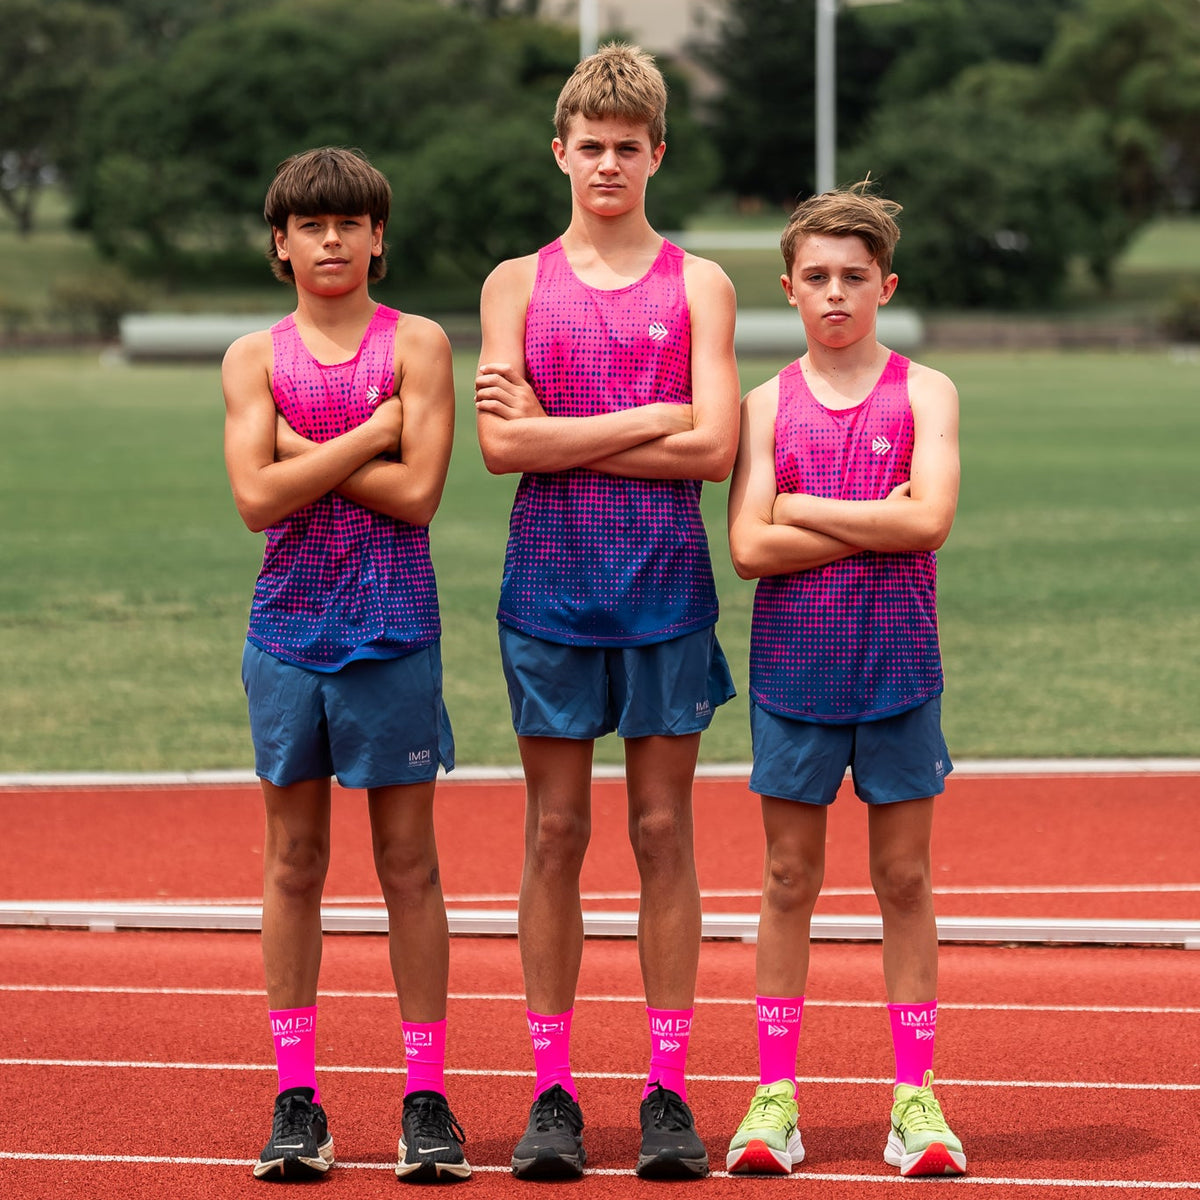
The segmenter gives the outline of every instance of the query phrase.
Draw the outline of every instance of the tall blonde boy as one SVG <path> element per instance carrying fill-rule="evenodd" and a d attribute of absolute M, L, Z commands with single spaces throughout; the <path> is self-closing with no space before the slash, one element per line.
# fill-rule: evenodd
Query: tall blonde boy
<path fill-rule="evenodd" d="M 639 1114 L 642 1137 L 636 1172 L 646 1178 L 688 1178 L 707 1174 L 707 1156 L 687 1102 L 685 1064 L 693 1011 L 701 916 L 692 837 L 692 783 L 701 734 L 733 688 L 715 633 L 717 602 L 699 501 L 702 480 L 724 480 L 735 455 L 739 388 L 733 350 L 735 292 L 720 268 L 668 242 L 649 225 L 645 210 L 646 185 L 663 163 L 666 88 L 652 59 L 637 48 L 613 43 L 579 64 L 559 96 L 552 152 L 572 191 L 571 222 L 561 237 L 535 254 L 501 263 L 486 282 L 481 299 L 483 346 L 476 391 L 479 439 L 489 471 L 522 474 L 512 512 L 499 609 L 501 653 L 526 784 L 526 844 L 519 910 L 519 934 L 536 1079 L 528 1127 L 513 1153 L 512 1170 L 520 1178 L 571 1177 L 584 1168 L 583 1120 L 570 1063 L 570 1030 L 583 946 L 579 880 L 590 831 L 590 781 L 594 739 L 614 730 L 624 739 L 630 837 L 640 876 L 639 946 L 651 1042 L 650 1065 Z"/>
<path fill-rule="evenodd" d="M 940 727 L 942 676 L 936 617 L 934 554 L 951 530 L 959 488 L 957 391 L 947 377 L 889 350 L 876 339 L 876 315 L 898 286 L 891 265 L 900 206 L 871 194 L 865 183 L 811 198 L 795 210 L 782 236 L 784 293 L 803 321 L 808 351 L 743 401 L 741 441 L 729 499 L 729 544 L 738 575 L 757 579 L 750 654 L 750 699 L 754 765 L 749 787 L 760 795 L 767 851 L 756 966 L 760 1085 L 726 1155 L 729 1171 L 787 1173 L 804 1158 L 796 1098 L 796 1061 L 809 957 L 810 923 L 823 878 L 826 814 L 849 766 L 858 796 L 868 804 L 870 875 L 883 919 L 883 966 L 897 1072 L 884 1159 L 904 1175 L 959 1174 L 967 1161 L 932 1092 L 938 956 L 931 883 L 930 842 L 935 799 L 952 767 Z"/>

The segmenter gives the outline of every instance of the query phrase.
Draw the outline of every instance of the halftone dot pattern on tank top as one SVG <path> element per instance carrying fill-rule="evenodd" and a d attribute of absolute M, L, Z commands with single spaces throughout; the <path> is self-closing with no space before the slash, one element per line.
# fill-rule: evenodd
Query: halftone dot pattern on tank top
<path fill-rule="evenodd" d="M 255 589 L 248 636 L 267 653 L 314 670 L 332 670 L 356 658 L 395 658 L 434 643 L 441 633 L 427 530 L 369 510 L 331 492 L 269 529 L 263 563 Z M 326 442 L 367 421 L 378 401 L 392 395 L 397 311 L 381 305 L 376 308 L 355 358 L 335 365 L 318 364 L 304 344 L 291 315 L 272 328 L 273 354 L 272 388 L 277 407 L 294 431 L 315 442 Z"/>
<path fill-rule="evenodd" d="M 513 507 L 498 616 L 501 622 L 531 635 L 569 644 L 600 646 L 632 645 L 670 639 L 715 623 L 717 600 L 699 503 L 700 481 L 629 479 L 578 469 L 551 474 L 526 474 L 519 483 Z M 595 289 L 577 279 L 558 240 L 542 250 L 526 317 L 525 350 L 528 377 L 546 411 L 551 416 L 587 417 L 656 402 L 691 403 L 690 319 L 683 279 L 683 251 L 667 241 L 644 278 L 615 291 Z"/>
<path fill-rule="evenodd" d="M 933 552 L 882 553 L 864 552 L 810 571 L 760 579 L 755 593 L 750 654 L 750 693 L 757 704 L 781 716 L 832 723 L 877 719 L 905 711 L 941 693 L 943 684 L 936 619 L 936 560 Z M 882 499 L 910 476 L 914 425 L 908 393 L 908 359 L 893 353 L 871 393 L 860 405 L 844 410 L 829 410 L 812 395 L 797 361 L 781 372 L 775 430 L 777 491 L 857 501 Z"/>

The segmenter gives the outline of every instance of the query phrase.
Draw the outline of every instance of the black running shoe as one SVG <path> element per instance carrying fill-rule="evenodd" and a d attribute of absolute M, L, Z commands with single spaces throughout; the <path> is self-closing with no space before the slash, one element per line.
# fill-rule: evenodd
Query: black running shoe
<path fill-rule="evenodd" d="M 513 1152 L 512 1173 L 523 1179 L 568 1179 L 582 1175 L 586 1158 L 582 1140 L 583 1118 L 579 1105 L 561 1085 L 556 1084 L 539 1095 L 532 1104 L 527 1129 Z"/>
<path fill-rule="evenodd" d="M 648 1179 L 686 1179 L 705 1177 L 709 1170 L 707 1153 L 695 1130 L 693 1116 L 689 1107 L 676 1092 L 664 1088 L 656 1082 L 653 1090 L 642 1102 L 640 1112 L 642 1143 L 636 1170 L 637 1176 Z"/>
<path fill-rule="evenodd" d="M 253 1169 L 255 1178 L 272 1180 L 316 1178 L 324 1174 L 334 1162 L 333 1140 L 329 1132 L 325 1113 L 321 1106 L 313 1103 L 314 1089 L 306 1087 L 294 1087 L 279 1093 L 275 1101 L 271 1138 Z"/>
<path fill-rule="evenodd" d="M 406 1182 L 453 1182 L 470 1177 L 471 1169 L 465 1158 L 462 1146 L 466 1138 L 442 1094 L 431 1090 L 411 1092 L 404 1098 L 401 1136 L 398 1149 L 397 1177 Z"/>

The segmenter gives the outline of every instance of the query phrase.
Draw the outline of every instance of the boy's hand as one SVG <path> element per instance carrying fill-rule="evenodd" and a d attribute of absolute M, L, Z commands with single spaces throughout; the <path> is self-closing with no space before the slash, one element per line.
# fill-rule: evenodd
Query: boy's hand
<path fill-rule="evenodd" d="M 532 387 L 520 372 L 509 363 L 489 363 L 480 365 L 475 384 L 475 400 L 477 411 L 490 413 L 506 420 L 522 418 L 539 418 L 547 415 Z"/>
<path fill-rule="evenodd" d="M 889 493 L 886 499 L 890 500 L 911 498 L 911 480 L 906 480 L 895 486 Z"/>
<path fill-rule="evenodd" d="M 377 430 L 383 442 L 380 452 L 390 454 L 399 453 L 403 426 L 403 410 L 401 401 L 398 395 L 393 395 L 379 401 L 365 424 Z"/>
<path fill-rule="evenodd" d="M 655 402 L 644 407 L 655 411 L 663 422 L 662 436 L 669 436 L 674 434 L 690 432 L 694 427 L 693 405 L 663 402 Z"/>

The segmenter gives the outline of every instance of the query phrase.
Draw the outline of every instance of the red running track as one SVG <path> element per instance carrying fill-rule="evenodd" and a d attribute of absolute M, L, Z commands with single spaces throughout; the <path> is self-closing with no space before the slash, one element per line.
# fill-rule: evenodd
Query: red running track
<path fill-rule="evenodd" d="M 577 1009 L 575 1049 L 591 1169 L 581 1184 L 559 1186 L 516 1183 L 508 1173 L 509 1156 L 526 1118 L 531 1086 L 517 951 L 512 939 L 455 939 L 452 951 L 448 1087 L 477 1171 L 462 1193 L 479 1197 L 570 1193 L 605 1200 L 676 1186 L 699 1198 L 781 1195 L 859 1200 L 895 1195 L 894 1187 L 968 1188 L 971 1194 L 1027 1198 L 1146 1196 L 1200 1190 L 1200 954 L 1171 950 L 944 948 L 938 1057 L 943 1103 L 968 1152 L 971 1175 L 954 1182 L 902 1181 L 880 1161 L 889 1105 L 890 1051 L 876 946 L 825 944 L 815 946 L 800 1054 L 802 1127 L 809 1157 L 790 1179 L 713 1178 L 688 1185 L 645 1184 L 630 1173 L 637 1151 L 636 1111 L 648 1050 L 634 945 L 626 941 L 591 941 L 586 948 Z M 100 933 L 0 930 L 0 1081 L 6 1100 L 0 1134 L 0 1195 L 28 1200 L 106 1197 L 220 1199 L 268 1194 L 249 1172 L 267 1133 L 275 1080 L 254 934 Z M 320 1074 L 340 1164 L 316 1189 L 349 1200 L 403 1189 L 391 1173 L 403 1080 L 399 1024 L 381 936 L 327 937 L 318 1030 Z M 690 1098 L 715 1168 L 756 1082 L 752 1005 L 753 947 L 725 941 L 703 946 L 690 1065 Z"/>
<path fill-rule="evenodd" d="M 953 776 L 938 807 L 935 829 L 935 882 L 940 916 L 1093 917 L 1194 920 L 1200 910 L 1200 820 L 1200 776 L 1005 777 Z M 0 900 L 185 900 L 254 902 L 261 894 L 262 815 L 256 786 L 223 787 L 0 790 L 0 816 L 8 844 Z M 523 788 L 519 782 L 455 783 L 452 778 L 440 784 L 437 816 L 443 885 L 452 904 L 513 907 L 521 860 Z M 763 848 L 757 801 L 741 780 L 698 780 L 695 791 L 697 853 L 706 911 L 757 912 Z M 593 909 L 631 909 L 638 881 L 625 830 L 624 789 L 621 780 L 600 780 L 594 786 L 593 838 L 582 881 Z M 874 913 L 866 872 L 866 812 L 847 787 L 830 812 L 826 880 L 819 913 Z M 378 902 L 362 793 L 346 793 L 334 805 L 333 859 L 325 894 L 331 902 L 352 898 Z"/>

